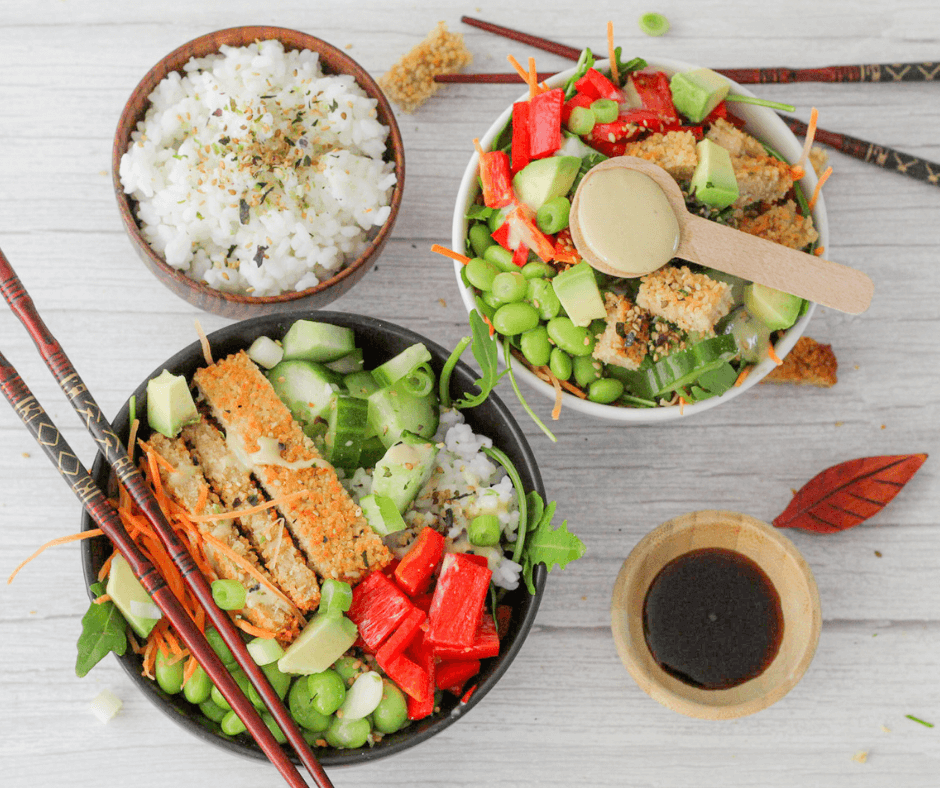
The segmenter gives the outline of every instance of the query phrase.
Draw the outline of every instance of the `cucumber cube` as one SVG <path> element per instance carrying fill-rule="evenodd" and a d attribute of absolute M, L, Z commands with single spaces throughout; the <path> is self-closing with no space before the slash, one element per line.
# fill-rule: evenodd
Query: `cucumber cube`
<path fill-rule="evenodd" d="M 371 494 L 360 499 L 359 504 L 366 519 L 373 531 L 382 536 L 406 529 L 406 525 L 394 501 L 386 496 Z"/>
<path fill-rule="evenodd" d="M 282 340 L 285 360 L 301 359 L 318 362 L 334 361 L 355 351 L 355 337 L 352 329 L 327 323 L 304 320 L 297 320 L 290 328 Z"/>

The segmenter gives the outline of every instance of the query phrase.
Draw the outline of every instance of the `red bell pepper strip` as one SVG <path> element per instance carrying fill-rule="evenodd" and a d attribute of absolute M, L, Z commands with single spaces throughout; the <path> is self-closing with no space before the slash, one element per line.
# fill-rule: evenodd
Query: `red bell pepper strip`
<path fill-rule="evenodd" d="M 474 641 L 481 618 L 492 572 L 487 568 L 482 567 L 462 554 L 448 553 L 444 558 L 432 601 L 426 638 L 427 642 L 434 647 L 457 648 L 470 647 Z"/>
<path fill-rule="evenodd" d="M 533 213 L 525 205 L 516 205 L 511 212 L 507 215 L 505 224 L 509 226 L 509 235 L 508 242 L 514 252 L 520 243 L 524 244 L 531 250 L 544 262 L 548 262 L 553 258 L 554 250 L 554 243 L 536 227 Z"/>
<path fill-rule="evenodd" d="M 415 606 L 405 617 L 396 629 L 385 641 L 375 654 L 377 662 L 383 669 L 402 654 L 419 632 L 421 627 L 425 622 L 427 618 L 426 612 Z"/>
<path fill-rule="evenodd" d="M 561 128 L 562 108 L 564 104 L 564 92 L 561 87 L 536 94 L 529 102 L 528 128 L 529 134 L 529 154 L 531 159 L 537 159 L 549 156 L 560 148 L 562 141 Z"/>
<path fill-rule="evenodd" d="M 577 107 L 588 108 L 595 99 L 585 94 L 577 93 L 569 99 L 563 104 L 561 118 L 562 124 L 566 125 L 573 109 Z"/>
<path fill-rule="evenodd" d="M 457 660 L 438 663 L 435 669 L 435 682 L 438 689 L 448 691 L 456 695 L 460 695 L 467 681 L 479 672 L 482 663 L 477 658 L 467 660 Z"/>
<path fill-rule="evenodd" d="M 530 160 L 529 145 L 529 101 L 513 103 L 512 120 L 513 128 L 511 148 L 511 174 L 514 175 L 528 164 Z"/>
<path fill-rule="evenodd" d="M 501 208 L 511 203 L 514 198 L 511 181 L 509 161 L 509 155 L 502 151 L 491 151 L 481 153 L 479 157 L 479 172 L 481 180 L 484 203 L 488 208 Z"/>
<path fill-rule="evenodd" d="M 499 652 L 499 638 L 495 621 L 488 613 L 484 613 L 482 617 L 472 644 L 464 648 L 449 648 L 438 645 L 435 649 L 435 655 L 442 660 L 475 659 L 482 659 L 497 656 Z"/>
<path fill-rule="evenodd" d="M 715 122 L 719 119 L 728 119 L 727 103 L 723 100 L 718 104 L 706 118 L 702 120 L 703 125 L 709 125 Z"/>
<path fill-rule="evenodd" d="M 434 652 L 425 632 L 413 640 L 408 650 L 408 655 L 425 672 L 425 682 L 422 693 L 423 697 L 408 696 L 408 713 L 409 719 L 415 720 L 424 718 L 433 712 L 436 677 L 436 660 Z"/>
<path fill-rule="evenodd" d="M 443 536 L 432 528 L 426 526 L 418 535 L 394 571 L 394 578 L 400 588 L 410 597 L 424 593 L 428 589 L 435 569 L 443 556 L 445 545 L 445 540 Z"/>
<path fill-rule="evenodd" d="M 407 695 L 409 699 L 413 698 L 418 701 L 426 701 L 429 693 L 429 685 L 427 671 L 403 653 L 383 668 L 390 679 Z M 431 692 L 431 698 L 433 703 L 433 692 Z"/>
<path fill-rule="evenodd" d="M 602 98 L 611 99 L 619 102 L 622 98 L 622 94 L 619 88 L 600 72 L 592 68 L 587 71 L 583 77 L 576 81 L 575 85 L 577 92 L 583 93 L 590 96 L 594 99 Z"/>
<path fill-rule="evenodd" d="M 414 607 L 410 601 L 386 575 L 379 571 L 371 573 L 353 588 L 353 599 L 347 615 L 358 627 L 359 635 L 368 648 L 374 652 Z"/>
<path fill-rule="evenodd" d="M 674 105 L 668 78 L 664 72 L 659 71 L 651 73 L 635 72 L 631 74 L 631 81 L 642 103 L 643 108 L 654 112 L 662 118 L 667 120 L 678 121 L 679 117 Z"/>
<path fill-rule="evenodd" d="M 479 565 L 486 568 L 488 567 L 488 560 L 485 556 L 473 553 L 468 552 L 463 554 L 467 559 L 473 561 Z"/>
<path fill-rule="evenodd" d="M 524 243 L 520 243 L 515 250 L 513 254 L 512 263 L 520 268 L 526 264 L 528 260 L 528 248 Z"/>

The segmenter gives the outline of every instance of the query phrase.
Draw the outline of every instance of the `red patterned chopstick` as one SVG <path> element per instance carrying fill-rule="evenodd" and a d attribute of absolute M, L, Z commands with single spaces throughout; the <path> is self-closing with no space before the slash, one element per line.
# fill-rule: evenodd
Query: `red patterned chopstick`
<path fill-rule="evenodd" d="M 714 69 L 719 73 L 741 84 L 791 83 L 796 82 L 887 82 L 940 80 L 940 61 L 915 63 L 869 64 L 796 69 L 787 67 L 736 69 Z M 552 53 L 571 60 L 578 60 L 581 50 L 554 41 L 468 16 L 462 16 L 461 21 L 466 24 Z M 480 81 L 498 82 L 503 80 L 463 80 L 455 78 L 437 79 L 442 82 Z M 477 75 L 446 75 L 447 77 L 476 76 Z"/>
<path fill-rule="evenodd" d="M 116 476 L 150 522 L 188 586 L 258 692 L 305 767 L 320 788 L 332 788 L 332 784 L 284 705 L 250 654 L 231 620 L 214 602 L 209 584 L 196 566 L 188 550 L 167 521 L 154 496 L 61 347 L 42 320 L 31 299 L 4 254 L 0 250 L 0 293 L 26 328 L 51 372 L 81 418 Z M 125 557 L 146 590 L 166 614 L 196 658 L 223 693 L 264 752 L 292 787 L 304 788 L 307 784 L 245 695 L 241 691 L 202 634 L 171 593 L 164 580 L 130 540 L 112 508 L 10 364 L 0 354 L 0 388 L 38 440 L 42 429 L 41 443 L 67 479 L 85 507 Z M 49 435 L 56 439 L 49 445 Z"/>

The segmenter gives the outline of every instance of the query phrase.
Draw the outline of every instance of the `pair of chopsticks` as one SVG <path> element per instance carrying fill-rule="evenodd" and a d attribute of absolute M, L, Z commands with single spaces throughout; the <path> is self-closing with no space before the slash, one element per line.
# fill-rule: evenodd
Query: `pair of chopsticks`
<path fill-rule="evenodd" d="M 786 67 L 755 69 L 714 69 L 719 73 L 741 84 L 791 83 L 796 82 L 863 82 L 940 81 L 940 62 L 850 65 L 819 68 L 795 69 Z M 815 140 L 852 157 L 940 187 L 940 165 L 896 150 L 844 134 L 816 128 Z M 557 42 L 468 16 L 461 16 L 461 22 L 486 31 L 576 61 L 582 51 Z M 458 73 L 437 75 L 434 80 L 442 83 L 493 84 L 519 83 L 523 81 L 518 73 Z M 808 126 L 792 116 L 780 115 L 794 134 L 805 135 Z M 554 72 L 541 72 L 536 75 L 539 82 L 552 76 Z"/>
<path fill-rule="evenodd" d="M 154 496 L 54 336 L 49 332 L 28 294 L 4 254 L 0 250 L 0 292 L 24 326 L 56 380 L 83 420 L 115 474 L 154 528 L 186 582 L 257 691 L 311 776 L 320 788 L 333 787 L 290 714 L 252 657 L 228 616 L 213 601 L 210 586 L 164 516 Z M 128 535 L 113 506 L 88 473 L 12 365 L 0 351 L 0 389 L 58 469 L 95 522 L 126 559 L 134 573 L 263 750 L 288 783 L 295 788 L 304 788 L 308 785 L 182 605 L 178 601 L 163 578 Z"/>

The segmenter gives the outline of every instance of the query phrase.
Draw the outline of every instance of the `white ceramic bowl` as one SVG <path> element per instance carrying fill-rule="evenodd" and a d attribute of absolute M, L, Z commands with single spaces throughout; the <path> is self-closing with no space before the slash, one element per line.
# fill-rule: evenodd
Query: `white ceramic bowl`
<path fill-rule="evenodd" d="M 777 151 L 793 164 L 799 159 L 803 146 L 775 112 L 766 108 L 737 102 L 733 108 L 734 114 L 745 121 L 745 130 Z M 565 391 L 563 398 L 563 409 L 568 408 L 596 417 L 625 423 L 656 423 L 680 418 L 680 406 L 643 409 L 600 404 L 583 400 Z M 474 152 L 469 161 L 460 185 L 452 224 L 452 249 L 463 251 L 467 230 L 466 212 L 478 194 L 478 154 Z M 686 418 L 736 398 L 755 385 L 774 368 L 774 362 L 765 358 L 751 372 L 742 384 L 722 395 L 681 407 L 681 417 Z M 781 359 L 788 353 L 805 330 L 815 309 L 811 302 L 806 312 L 775 345 L 775 351 Z M 519 362 L 513 366 L 516 376 L 548 399 L 555 399 L 555 390 Z M 828 226 L 824 201 L 821 195 L 812 212 L 814 224 L 819 234 L 819 245 L 829 247 Z M 662 70 L 669 74 L 700 67 L 672 59 L 647 60 L 649 70 Z M 499 116 L 481 140 L 482 149 L 488 150 L 494 139 L 508 122 L 512 109 L 511 103 Z M 473 292 L 464 285 L 460 275 L 461 263 L 455 263 L 455 273 L 462 298 L 468 312 L 475 308 Z M 811 166 L 807 168 L 806 174 L 800 182 L 805 195 L 811 195 L 817 183 L 817 177 Z M 574 71 L 573 67 L 547 80 L 548 87 L 562 87 Z M 752 92 L 732 81 L 730 93 L 753 96 Z M 603 71 L 607 61 L 598 61 L 595 66 Z M 526 93 L 518 101 L 528 98 Z"/>

